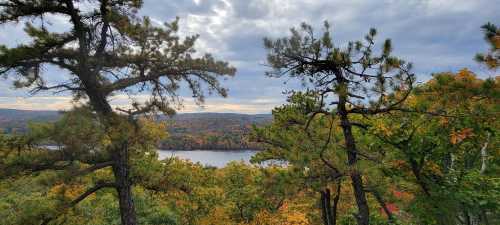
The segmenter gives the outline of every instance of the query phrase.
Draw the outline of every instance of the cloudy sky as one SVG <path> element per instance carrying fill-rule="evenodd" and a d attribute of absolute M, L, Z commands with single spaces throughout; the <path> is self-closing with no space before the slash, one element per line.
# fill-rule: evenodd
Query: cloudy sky
<path fill-rule="evenodd" d="M 159 24 L 173 20 L 177 15 L 180 19 L 181 34 L 201 34 L 196 48 L 201 52 L 208 52 L 220 59 L 227 60 L 238 69 L 236 76 L 223 82 L 229 90 L 229 97 L 225 99 L 216 96 L 207 98 L 204 108 L 197 107 L 187 94 L 183 108 L 179 112 L 198 112 L 203 111 L 216 112 L 269 113 L 272 108 L 284 102 L 283 90 L 295 88 L 294 84 L 264 76 L 266 54 L 263 48 L 262 38 L 267 37 L 280 37 L 288 35 L 289 28 L 305 22 L 319 28 L 326 19 L 332 26 L 334 41 L 339 45 L 349 40 L 359 40 L 372 27 L 377 28 L 379 34 L 378 39 L 392 38 L 396 55 L 413 63 L 419 81 L 427 81 L 433 72 L 454 71 L 467 67 L 483 77 L 493 76 L 494 73 L 478 65 L 472 58 L 478 52 L 483 52 L 487 49 L 479 26 L 489 21 L 500 25 L 500 0 L 261 0 L 144 0 L 144 6 L 140 13 L 151 17 L 153 21 Z M 71 107 L 71 97 L 62 95 L 54 97 L 50 92 L 34 96 L 27 95 L 27 90 L 14 90 L 8 81 L 1 79 L 0 84 L 0 108 L 48 110 L 67 109 Z M 0 43 L 12 46 L 26 41 L 21 26 L 12 24 L 0 26 Z M 112 101 L 116 106 L 126 104 L 126 96 L 115 96 Z M 60 71 L 48 70 L 53 72 L 52 81 L 65 78 Z M 54 21 L 52 26 L 63 26 L 67 22 L 59 18 Z"/>

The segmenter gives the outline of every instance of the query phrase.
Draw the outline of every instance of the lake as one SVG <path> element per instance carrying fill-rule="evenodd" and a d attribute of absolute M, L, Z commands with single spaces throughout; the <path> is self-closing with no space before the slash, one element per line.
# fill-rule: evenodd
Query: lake
<path fill-rule="evenodd" d="M 242 161 L 249 164 L 250 158 L 258 152 L 257 150 L 158 150 L 160 160 L 171 157 L 177 157 L 183 159 L 187 159 L 193 162 L 198 162 L 203 165 L 210 166 L 214 166 L 219 168 L 223 167 L 232 161 Z M 59 148 L 58 146 L 48 145 L 44 145 L 40 147 L 42 147 L 54 150 Z M 269 163 L 264 163 L 265 166 Z"/>
<path fill-rule="evenodd" d="M 178 157 L 182 159 L 187 159 L 193 162 L 198 162 L 204 165 L 219 167 L 223 167 L 227 164 L 232 161 L 243 161 L 248 163 L 252 156 L 258 152 L 255 150 L 158 150 L 160 159 L 163 159 L 171 157 Z"/>

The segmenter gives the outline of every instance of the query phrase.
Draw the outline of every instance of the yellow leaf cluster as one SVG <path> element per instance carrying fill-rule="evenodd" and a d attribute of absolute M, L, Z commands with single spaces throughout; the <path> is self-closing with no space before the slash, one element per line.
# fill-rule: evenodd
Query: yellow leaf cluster
<path fill-rule="evenodd" d="M 65 198 L 73 200 L 80 196 L 85 190 L 84 186 L 79 184 L 73 185 L 67 185 L 62 183 L 54 186 L 49 190 L 48 195 L 51 196 L 58 196 L 62 195 Z"/>
<path fill-rule="evenodd" d="M 282 207 L 279 212 L 274 214 L 264 210 L 258 213 L 252 222 L 248 223 L 240 224 L 243 225 L 310 225 L 310 224 L 305 214 L 301 212 L 290 210 L 286 207 Z"/>
<path fill-rule="evenodd" d="M 216 207 L 205 217 L 200 219 L 198 222 L 199 225 L 231 225 L 234 223 L 233 222 L 230 217 L 229 214 L 224 208 L 220 207 Z"/>
<path fill-rule="evenodd" d="M 378 123 L 375 125 L 375 129 L 378 130 L 376 131 L 386 136 L 388 136 L 392 135 L 392 129 L 386 124 L 382 123 Z"/>
<path fill-rule="evenodd" d="M 443 176 L 443 173 L 440 167 L 440 166 L 435 163 L 431 162 L 428 162 L 426 166 L 427 170 L 428 170 L 434 174 L 439 176 Z"/>

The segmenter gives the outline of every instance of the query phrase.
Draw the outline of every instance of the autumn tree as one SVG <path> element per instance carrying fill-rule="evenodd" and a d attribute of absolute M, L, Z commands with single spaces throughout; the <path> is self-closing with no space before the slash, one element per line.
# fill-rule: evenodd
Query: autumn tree
<path fill-rule="evenodd" d="M 31 41 L 12 47 L 0 45 L 0 74 L 15 79 L 14 85 L 19 88 L 29 88 L 33 94 L 44 91 L 61 92 L 69 92 L 77 99 L 84 99 L 96 114 L 104 130 L 110 138 L 105 150 L 109 156 L 104 164 L 93 165 L 89 170 L 111 167 L 115 178 L 113 182 L 97 185 L 84 193 L 84 197 L 102 188 L 108 187 L 116 189 L 118 195 L 122 224 L 137 224 L 131 188 L 133 184 L 130 173 L 129 158 L 129 148 L 136 115 L 154 111 L 173 113 L 175 105 L 180 101 L 177 92 L 181 86 L 187 86 L 191 91 L 194 98 L 199 102 L 203 102 L 205 90 L 226 96 L 226 90 L 219 83 L 218 78 L 234 75 L 235 69 L 224 62 L 215 60 L 211 55 L 198 55 L 193 48 L 198 35 L 182 38 L 177 35 L 178 21 L 155 26 L 148 17 L 138 17 L 137 12 L 143 4 L 140 0 L 112 0 L 84 1 L 68 0 L 56 1 L 42 0 L 38 1 L 16 0 L 0 1 L 0 24 L 25 22 L 24 29 Z M 131 108 L 125 110 L 129 117 L 122 116 L 110 104 L 111 95 L 145 93 L 151 98 L 145 102 L 134 101 Z M 52 29 L 49 15 L 63 18 L 69 22 L 69 26 L 64 31 Z M 68 76 L 61 77 L 60 82 L 54 83 L 48 82 L 50 76 L 55 76 L 47 72 L 50 65 L 66 72 Z"/>
<path fill-rule="evenodd" d="M 396 110 L 402 110 L 400 106 L 411 91 L 414 77 L 410 71 L 411 65 L 392 55 L 392 45 L 389 39 L 384 42 L 380 50 L 374 49 L 376 30 L 371 28 L 363 41 L 349 42 L 344 46 L 334 44 L 331 37 L 328 23 L 325 23 L 323 35 L 317 36 L 310 25 L 302 24 L 299 29 L 291 28 L 291 36 L 274 40 L 266 38 L 264 42 L 268 53 L 267 62 L 273 69 L 266 74 L 271 77 L 288 77 L 300 80 L 303 85 L 320 96 L 319 105 L 305 113 L 312 119 L 319 115 L 325 115 L 338 119 L 340 127 L 342 131 L 345 152 L 347 156 L 348 174 L 351 181 L 358 210 L 356 217 L 358 224 L 368 225 L 370 215 L 363 175 L 359 167 L 361 150 L 357 146 L 354 128 L 364 126 L 352 118 L 356 115 L 369 116 L 386 113 Z M 307 122 L 304 129 L 309 129 Z"/>
<path fill-rule="evenodd" d="M 499 87 L 498 78 L 480 79 L 472 72 L 465 68 L 456 73 L 449 72 L 434 74 L 432 79 L 422 85 L 418 86 L 405 104 L 416 111 L 439 112 L 439 114 L 405 113 L 395 113 L 390 117 L 370 118 L 370 133 L 378 137 L 381 141 L 374 140 L 374 145 L 384 143 L 387 163 L 383 169 L 386 175 L 395 181 L 395 185 L 415 196 L 407 210 L 413 214 L 417 223 L 460 224 L 493 224 L 498 205 L 493 199 L 498 198 L 496 191 L 499 184 L 495 178 L 498 168 L 497 156 L 498 138 L 495 131 L 498 130 L 497 112 Z M 405 184 L 412 183 L 415 188 L 409 188 Z"/>

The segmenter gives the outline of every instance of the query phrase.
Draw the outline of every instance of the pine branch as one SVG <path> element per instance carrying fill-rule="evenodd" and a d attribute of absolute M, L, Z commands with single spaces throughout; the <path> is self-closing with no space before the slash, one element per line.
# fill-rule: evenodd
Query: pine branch
<path fill-rule="evenodd" d="M 116 187 L 116 185 L 117 184 L 108 182 L 102 181 L 98 181 L 95 186 L 87 190 L 75 199 L 73 200 L 66 206 L 64 211 L 65 211 L 75 206 L 80 202 L 84 200 L 89 196 L 93 194 L 99 190 L 103 188 L 107 188 Z M 56 219 L 63 214 L 64 214 L 64 212 L 60 214 L 53 216 L 47 218 L 42 221 L 41 225 L 46 225 L 50 222 Z"/>

